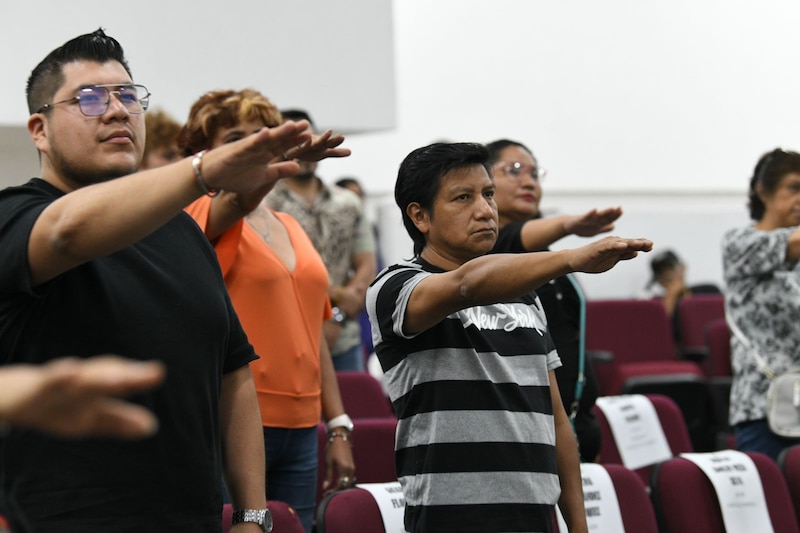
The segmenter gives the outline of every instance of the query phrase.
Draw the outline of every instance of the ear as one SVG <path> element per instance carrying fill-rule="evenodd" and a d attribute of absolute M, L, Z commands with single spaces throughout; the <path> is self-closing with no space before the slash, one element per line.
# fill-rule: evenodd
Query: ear
<path fill-rule="evenodd" d="M 27 122 L 27 127 L 30 135 L 37 149 L 41 152 L 46 151 L 47 145 L 47 133 L 45 125 L 46 120 L 42 113 L 35 113 L 30 116 Z"/>
<path fill-rule="evenodd" d="M 406 208 L 406 213 L 416 227 L 423 235 L 427 236 L 430 226 L 430 217 L 428 211 L 420 206 L 417 202 L 411 202 Z"/>
<path fill-rule="evenodd" d="M 757 196 L 762 202 L 766 202 L 766 196 L 765 194 L 763 185 L 761 181 L 757 181 L 755 184 L 754 190 Z"/>

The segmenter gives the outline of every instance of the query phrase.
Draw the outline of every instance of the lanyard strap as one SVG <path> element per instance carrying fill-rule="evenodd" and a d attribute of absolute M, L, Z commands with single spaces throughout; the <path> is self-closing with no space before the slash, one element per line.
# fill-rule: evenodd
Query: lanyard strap
<path fill-rule="evenodd" d="M 567 274 L 566 277 L 573 287 L 578 297 L 579 303 L 579 325 L 578 348 L 578 374 L 575 386 L 574 400 L 569 408 L 569 418 L 574 427 L 574 420 L 576 416 L 586 381 L 585 370 L 585 342 L 586 320 L 586 301 L 585 296 L 579 284 L 572 274 Z"/>

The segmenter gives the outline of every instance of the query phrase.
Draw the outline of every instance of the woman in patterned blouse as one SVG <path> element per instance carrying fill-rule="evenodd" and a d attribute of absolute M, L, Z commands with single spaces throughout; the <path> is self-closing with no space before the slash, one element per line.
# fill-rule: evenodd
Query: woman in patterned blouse
<path fill-rule="evenodd" d="M 754 225 L 730 230 L 724 235 L 722 243 L 726 301 L 728 316 L 777 374 L 800 365 L 800 233 L 800 153 L 776 149 L 762 156 L 755 167 L 750 183 L 748 208 Z M 752 354 L 734 336 L 731 341 L 733 377 L 729 418 L 734 429 L 738 450 L 763 452 L 776 459 L 783 448 L 800 443 L 800 439 L 785 439 L 771 432 L 766 421 L 768 378 L 760 371 Z"/>

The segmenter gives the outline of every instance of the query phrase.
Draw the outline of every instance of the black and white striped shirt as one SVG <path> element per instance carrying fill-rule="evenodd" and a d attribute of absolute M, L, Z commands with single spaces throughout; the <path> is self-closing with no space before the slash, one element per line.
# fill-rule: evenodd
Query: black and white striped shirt
<path fill-rule="evenodd" d="M 367 305 L 376 353 L 384 370 L 386 383 L 398 420 L 395 463 L 406 501 L 405 529 L 430 532 L 552 531 L 552 512 L 560 494 L 556 465 L 554 420 L 548 373 L 561 364 L 547 330 L 545 314 L 535 293 L 505 303 L 467 308 L 451 315 L 432 328 L 413 336 L 403 332 L 403 320 L 411 293 L 420 281 L 441 270 L 418 258 L 411 262 L 395 265 L 381 272 L 367 292 Z"/>

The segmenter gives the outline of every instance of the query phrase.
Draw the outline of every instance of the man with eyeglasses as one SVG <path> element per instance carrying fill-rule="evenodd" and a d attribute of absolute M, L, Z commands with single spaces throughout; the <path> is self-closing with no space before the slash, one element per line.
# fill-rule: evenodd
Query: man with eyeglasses
<path fill-rule="evenodd" d="M 133 396 L 130 400 L 153 411 L 160 421 L 156 435 L 137 442 L 101 439 L 71 440 L 48 437 L 30 430 L 14 429 L 0 442 L 0 514 L 9 517 L 14 532 L 157 531 L 220 532 L 221 526 L 220 476 L 223 469 L 238 522 L 231 530 L 240 533 L 269 530 L 264 478 L 264 446 L 256 397 L 248 363 L 256 357 L 232 308 L 213 249 L 183 208 L 202 195 L 221 189 L 244 193 L 271 185 L 278 179 L 298 172 L 298 164 L 289 160 L 304 150 L 318 149 L 321 158 L 325 153 L 305 131 L 309 124 L 290 122 L 159 168 L 138 173 L 144 144 L 144 115 L 151 95 L 143 85 L 134 84 L 120 43 L 99 30 L 73 39 L 50 53 L 33 71 L 28 81 L 29 132 L 41 158 L 41 177 L 0 192 L 0 350 L 3 363 L 43 363 L 61 356 L 89 357 L 100 353 L 117 353 L 135 360 L 157 359 L 165 366 L 166 378 L 162 387 Z"/>

